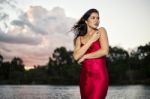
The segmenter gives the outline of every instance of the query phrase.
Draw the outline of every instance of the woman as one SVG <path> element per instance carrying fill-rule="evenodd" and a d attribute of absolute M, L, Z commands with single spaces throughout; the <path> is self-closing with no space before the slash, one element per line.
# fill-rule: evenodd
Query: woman
<path fill-rule="evenodd" d="M 107 94 L 108 86 L 108 75 L 106 65 L 106 55 L 107 55 L 109 51 L 109 47 L 107 33 L 104 27 L 102 27 L 98 28 L 99 24 L 99 12 L 95 9 L 90 9 L 85 13 L 77 23 L 73 26 L 73 30 L 75 31 L 76 36 L 74 40 L 75 47 L 74 49 L 73 56 L 75 60 L 82 64 L 82 68 L 80 76 L 80 88 L 81 98 L 84 99 L 105 99 L 105 98 Z"/>

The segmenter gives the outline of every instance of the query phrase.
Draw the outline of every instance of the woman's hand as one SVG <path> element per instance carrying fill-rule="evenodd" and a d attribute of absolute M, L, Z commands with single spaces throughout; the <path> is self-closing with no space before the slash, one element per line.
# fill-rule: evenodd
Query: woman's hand
<path fill-rule="evenodd" d="M 85 55 L 81 57 L 78 61 L 79 65 L 81 63 L 86 59 L 87 59 L 87 56 Z"/>
<path fill-rule="evenodd" d="M 94 42 L 99 39 L 100 35 L 100 33 L 101 32 L 97 31 L 92 35 L 91 39 L 90 37 L 91 42 Z"/>

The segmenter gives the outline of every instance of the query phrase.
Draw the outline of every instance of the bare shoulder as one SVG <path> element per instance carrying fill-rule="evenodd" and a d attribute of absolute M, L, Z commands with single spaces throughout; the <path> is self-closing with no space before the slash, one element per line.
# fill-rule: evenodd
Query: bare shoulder
<path fill-rule="evenodd" d="M 108 39 L 107 34 L 107 32 L 105 28 L 104 27 L 100 27 L 98 30 L 100 33 L 100 39 Z"/>
<path fill-rule="evenodd" d="M 81 36 L 79 36 L 77 37 L 75 42 L 77 43 L 75 44 L 80 44 L 80 40 Z"/>
<path fill-rule="evenodd" d="M 81 41 L 82 36 L 78 36 L 77 39 L 79 41 Z"/>
<path fill-rule="evenodd" d="M 105 34 L 107 33 L 105 28 L 104 27 L 100 27 L 98 30 L 100 33 Z"/>

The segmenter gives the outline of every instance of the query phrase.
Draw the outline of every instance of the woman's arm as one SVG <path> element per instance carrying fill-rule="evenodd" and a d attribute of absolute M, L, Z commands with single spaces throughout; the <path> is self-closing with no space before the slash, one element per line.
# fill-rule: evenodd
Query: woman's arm
<path fill-rule="evenodd" d="M 75 47 L 73 52 L 73 56 L 75 60 L 77 60 L 82 57 L 91 45 L 92 43 L 92 41 L 90 40 L 85 44 L 81 47 L 81 45 L 80 36 L 76 39 L 75 43 Z"/>
<path fill-rule="evenodd" d="M 101 49 L 98 50 L 94 52 L 86 54 L 79 60 L 79 63 L 83 61 L 85 59 L 98 58 L 104 56 L 106 56 L 109 52 L 109 44 L 106 30 L 104 29 L 106 28 L 101 27 L 99 30 L 99 31 L 101 35 L 100 34 L 100 39 L 99 40 L 101 45 Z"/>
<path fill-rule="evenodd" d="M 73 56 L 75 60 L 79 60 L 82 56 L 83 58 L 83 56 L 89 48 L 93 42 L 94 42 L 99 39 L 100 35 L 100 33 L 96 32 L 98 33 L 94 33 L 90 39 L 85 43 L 87 44 L 85 44 L 81 47 L 80 48 L 81 44 L 80 37 L 77 38 L 75 44 L 75 48 L 73 52 Z"/>

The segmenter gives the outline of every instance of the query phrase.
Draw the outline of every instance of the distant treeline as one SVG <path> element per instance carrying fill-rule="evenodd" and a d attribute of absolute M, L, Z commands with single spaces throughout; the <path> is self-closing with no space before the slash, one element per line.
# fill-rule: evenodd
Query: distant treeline
<path fill-rule="evenodd" d="M 72 56 L 73 52 L 71 51 L 67 51 L 65 47 L 61 47 L 55 49 L 52 55 L 52 57 L 49 57 L 49 62 L 43 66 L 35 66 L 34 69 L 33 69 L 26 71 L 24 67 L 25 66 L 21 58 L 17 57 L 13 58 L 10 62 L 5 62 L 3 61 L 3 57 L 4 56 L 0 55 L 0 84 L 45 84 L 66 85 L 74 85 L 79 84 L 79 79 L 80 73 L 82 66 L 75 61 Z M 137 50 L 132 50 L 130 53 L 122 48 L 118 47 L 111 47 L 110 45 L 110 51 L 108 56 L 107 57 L 107 65 L 109 74 L 110 84 L 111 85 L 115 85 L 122 84 L 120 85 L 127 84 L 145 84 L 150 85 L 150 41 L 149 43 L 142 46 L 137 47 Z"/>

